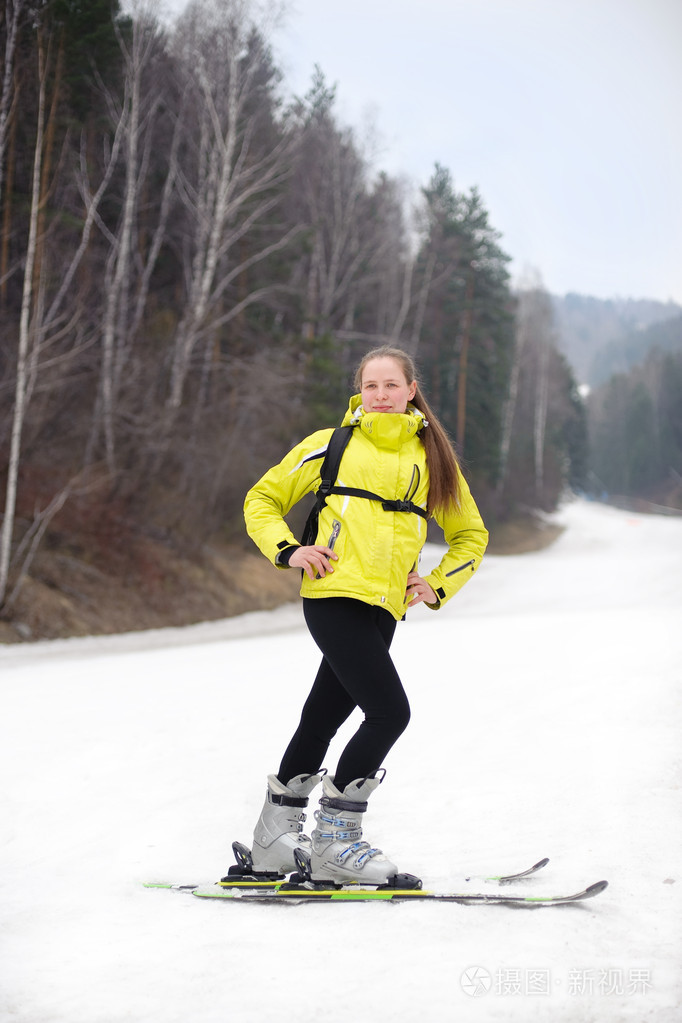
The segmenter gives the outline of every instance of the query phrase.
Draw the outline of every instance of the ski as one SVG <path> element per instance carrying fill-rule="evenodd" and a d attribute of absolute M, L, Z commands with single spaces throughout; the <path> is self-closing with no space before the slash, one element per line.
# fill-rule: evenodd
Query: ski
<path fill-rule="evenodd" d="M 608 881 L 599 881 L 578 892 L 565 895 L 538 896 L 495 892 L 485 893 L 475 892 L 443 892 L 418 889 L 375 888 L 365 889 L 359 887 L 331 888 L 294 886 L 269 889 L 226 889 L 217 885 L 207 888 L 199 887 L 192 889 L 192 894 L 200 898 L 233 900 L 231 901 L 299 904 L 305 902 L 369 902 L 373 901 L 392 902 L 427 901 L 453 902 L 465 905 L 482 904 L 500 904 L 531 908 L 579 903 L 600 894 L 608 885 Z"/>
<path fill-rule="evenodd" d="M 297 883 L 298 875 L 283 875 L 233 874 L 229 874 L 216 883 L 220 887 L 228 889 L 257 889 L 261 890 L 278 889 L 285 884 Z M 468 875 L 463 879 L 468 882 L 472 880 L 495 883 L 499 885 L 505 885 L 531 876 L 546 866 L 549 862 L 549 858 L 545 857 L 526 869 L 513 874 L 501 875 Z M 205 888 L 207 884 L 184 884 L 161 881 L 144 882 L 145 887 L 191 892 L 198 888 Z"/>
<path fill-rule="evenodd" d="M 145 888 L 156 888 L 191 893 L 201 886 L 197 884 L 184 884 L 161 881 L 151 881 L 142 883 Z"/>
<path fill-rule="evenodd" d="M 274 891 L 286 886 L 298 891 L 319 890 L 320 886 L 311 885 L 310 889 L 305 889 L 305 881 L 298 875 L 263 875 L 229 874 L 214 885 L 200 884 L 179 884 L 168 881 L 144 881 L 144 888 L 164 888 L 175 891 L 192 893 L 199 889 L 213 893 L 216 889 L 243 891 L 251 890 L 262 891 Z M 515 874 L 495 875 L 469 875 L 463 880 L 492 882 L 502 886 L 531 877 L 543 869 L 550 860 L 546 855 L 524 871 L 519 871 Z M 351 891 L 358 886 L 362 894 L 368 890 L 360 886 L 347 885 L 341 890 Z M 337 890 L 322 886 L 322 892 Z M 221 894 L 214 894 L 213 897 L 219 898 Z M 399 887 L 398 891 L 407 890 Z"/>
<path fill-rule="evenodd" d="M 525 878 L 531 876 L 546 866 L 549 862 L 549 858 L 545 857 L 534 864 L 525 870 L 516 873 L 504 875 L 470 875 L 466 877 L 467 881 L 475 879 L 491 882 L 496 882 L 501 885 L 505 885 Z"/>

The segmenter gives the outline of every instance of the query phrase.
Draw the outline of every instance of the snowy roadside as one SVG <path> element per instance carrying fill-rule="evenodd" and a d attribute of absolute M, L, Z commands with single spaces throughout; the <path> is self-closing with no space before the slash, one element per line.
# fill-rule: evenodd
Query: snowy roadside
<path fill-rule="evenodd" d="M 272 611 L 258 611 L 219 620 L 178 627 L 171 627 L 118 634 L 50 640 L 24 644 L 0 645 L 0 669 L 6 665 L 19 665 L 42 659 L 58 659 L 144 651 L 219 642 L 231 639 L 269 635 L 305 627 L 299 603 L 290 603 Z"/>

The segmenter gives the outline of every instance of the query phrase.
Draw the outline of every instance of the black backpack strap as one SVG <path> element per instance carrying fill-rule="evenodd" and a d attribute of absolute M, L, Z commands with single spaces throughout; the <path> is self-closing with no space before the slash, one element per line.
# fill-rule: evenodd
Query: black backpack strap
<path fill-rule="evenodd" d="M 327 449 L 321 468 L 321 481 L 317 493 L 320 509 L 326 502 L 326 498 L 331 491 L 337 479 L 341 461 L 343 454 L 352 434 L 353 426 L 342 426 L 336 428 L 332 434 Z"/>
<path fill-rule="evenodd" d="M 372 492 L 362 489 L 339 486 L 332 486 L 328 493 L 349 496 L 361 497 L 381 502 L 383 509 L 387 511 L 404 512 L 414 513 L 426 519 L 428 515 L 427 511 L 423 508 L 417 505 L 408 499 L 387 500 L 380 496 Z"/>
<path fill-rule="evenodd" d="M 329 441 L 320 471 L 321 481 L 316 494 L 315 503 L 310 512 L 303 531 L 301 542 L 303 546 L 313 545 L 316 539 L 320 509 L 326 504 L 326 498 L 331 492 L 338 475 L 341 459 L 352 433 L 353 426 L 342 426 L 334 429 Z"/>

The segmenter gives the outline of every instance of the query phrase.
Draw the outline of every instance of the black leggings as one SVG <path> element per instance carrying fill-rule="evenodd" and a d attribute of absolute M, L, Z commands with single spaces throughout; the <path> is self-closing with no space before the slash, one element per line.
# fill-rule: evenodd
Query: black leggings
<path fill-rule="evenodd" d="M 342 791 L 349 782 L 372 775 L 382 764 L 384 757 L 407 726 L 410 718 L 409 703 L 389 652 L 397 622 L 388 611 L 351 598 L 329 597 L 303 600 L 304 617 L 311 634 L 324 656 L 311 691 L 303 708 L 300 723 L 285 753 L 277 777 L 285 784 L 299 774 L 317 772 L 337 731 L 358 705 L 364 713 L 364 720 L 343 751 L 334 776 L 336 786 Z"/>

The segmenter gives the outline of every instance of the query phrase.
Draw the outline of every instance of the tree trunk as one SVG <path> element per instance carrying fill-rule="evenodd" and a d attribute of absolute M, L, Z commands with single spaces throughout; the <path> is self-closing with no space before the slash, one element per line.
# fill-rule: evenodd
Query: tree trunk
<path fill-rule="evenodd" d="M 9 140 L 9 147 L 4 189 L 5 189 L 0 257 L 0 301 L 4 307 L 7 300 L 7 283 L 9 275 L 9 263 L 10 241 L 12 221 L 12 203 L 14 180 L 17 125 L 18 119 L 14 110 L 10 117 Z M 0 158 L 0 177 L 2 177 L 1 160 Z M 18 92 L 15 84 L 15 100 Z"/>
<path fill-rule="evenodd" d="M 32 364 L 37 354 L 31 350 L 32 340 L 31 310 L 33 298 L 39 212 L 40 208 L 41 166 L 43 143 L 45 108 L 45 62 L 42 35 L 38 32 L 39 90 L 35 149 L 34 156 L 29 234 L 27 247 L 21 308 L 14 409 L 11 431 L 9 461 L 4 516 L 0 538 L 0 608 L 4 605 L 9 574 L 21 452 L 21 440 L 32 373 Z"/>
<path fill-rule="evenodd" d="M 460 458 L 464 453 L 466 422 L 466 408 L 468 363 L 471 329 L 473 323 L 474 271 L 470 268 L 466 287 L 465 310 L 463 319 L 462 340 L 459 363 L 457 411 L 457 419 L 456 442 Z"/>
<path fill-rule="evenodd" d="M 511 369 L 508 394 L 503 416 L 502 430 L 500 446 L 499 466 L 496 491 L 499 498 L 502 494 L 506 480 L 514 419 L 518 398 L 521 365 L 525 336 L 522 326 L 517 321 L 513 360 Z"/>
<path fill-rule="evenodd" d="M 7 137 L 10 121 L 12 117 L 12 108 L 16 98 L 16 92 L 13 87 L 14 71 L 14 60 L 16 49 L 19 19 L 21 13 L 24 6 L 24 0 L 6 0 L 5 19 L 5 29 L 6 33 L 3 75 L 0 96 L 0 195 L 2 195 Z"/>
<path fill-rule="evenodd" d="M 115 450 L 114 419 L 118 385 L 124 359 L 122 350 L 125 344 L 123 322 L 127 312 L 130 289 L 130 268 L 134 218 L 137 201 L 138 149 L 140 126 L 140 95 L 143 54 L 140 41 L 141 29 L 138 22 L 133 26 L 132 53 L 126 56 L 126 79 L 124 107 L 120 115 L 125 124 L 125 154 L 126 174 L 122 221 L 111 255 L 110 266 L 113 267 L 107 289 L 102 332 L 101 408 L 107 467 L 111 473 L 115 468 Z"/>
<path fill-rule="evenodd" d="M 538 340 L 539 345 L 534 416 L 534 460 L 536 497 L 542 501 L 544 486 L 544 456 L 549 387 L 549 361 L 550 351 L 549 338 L 543 333 Z"/>

